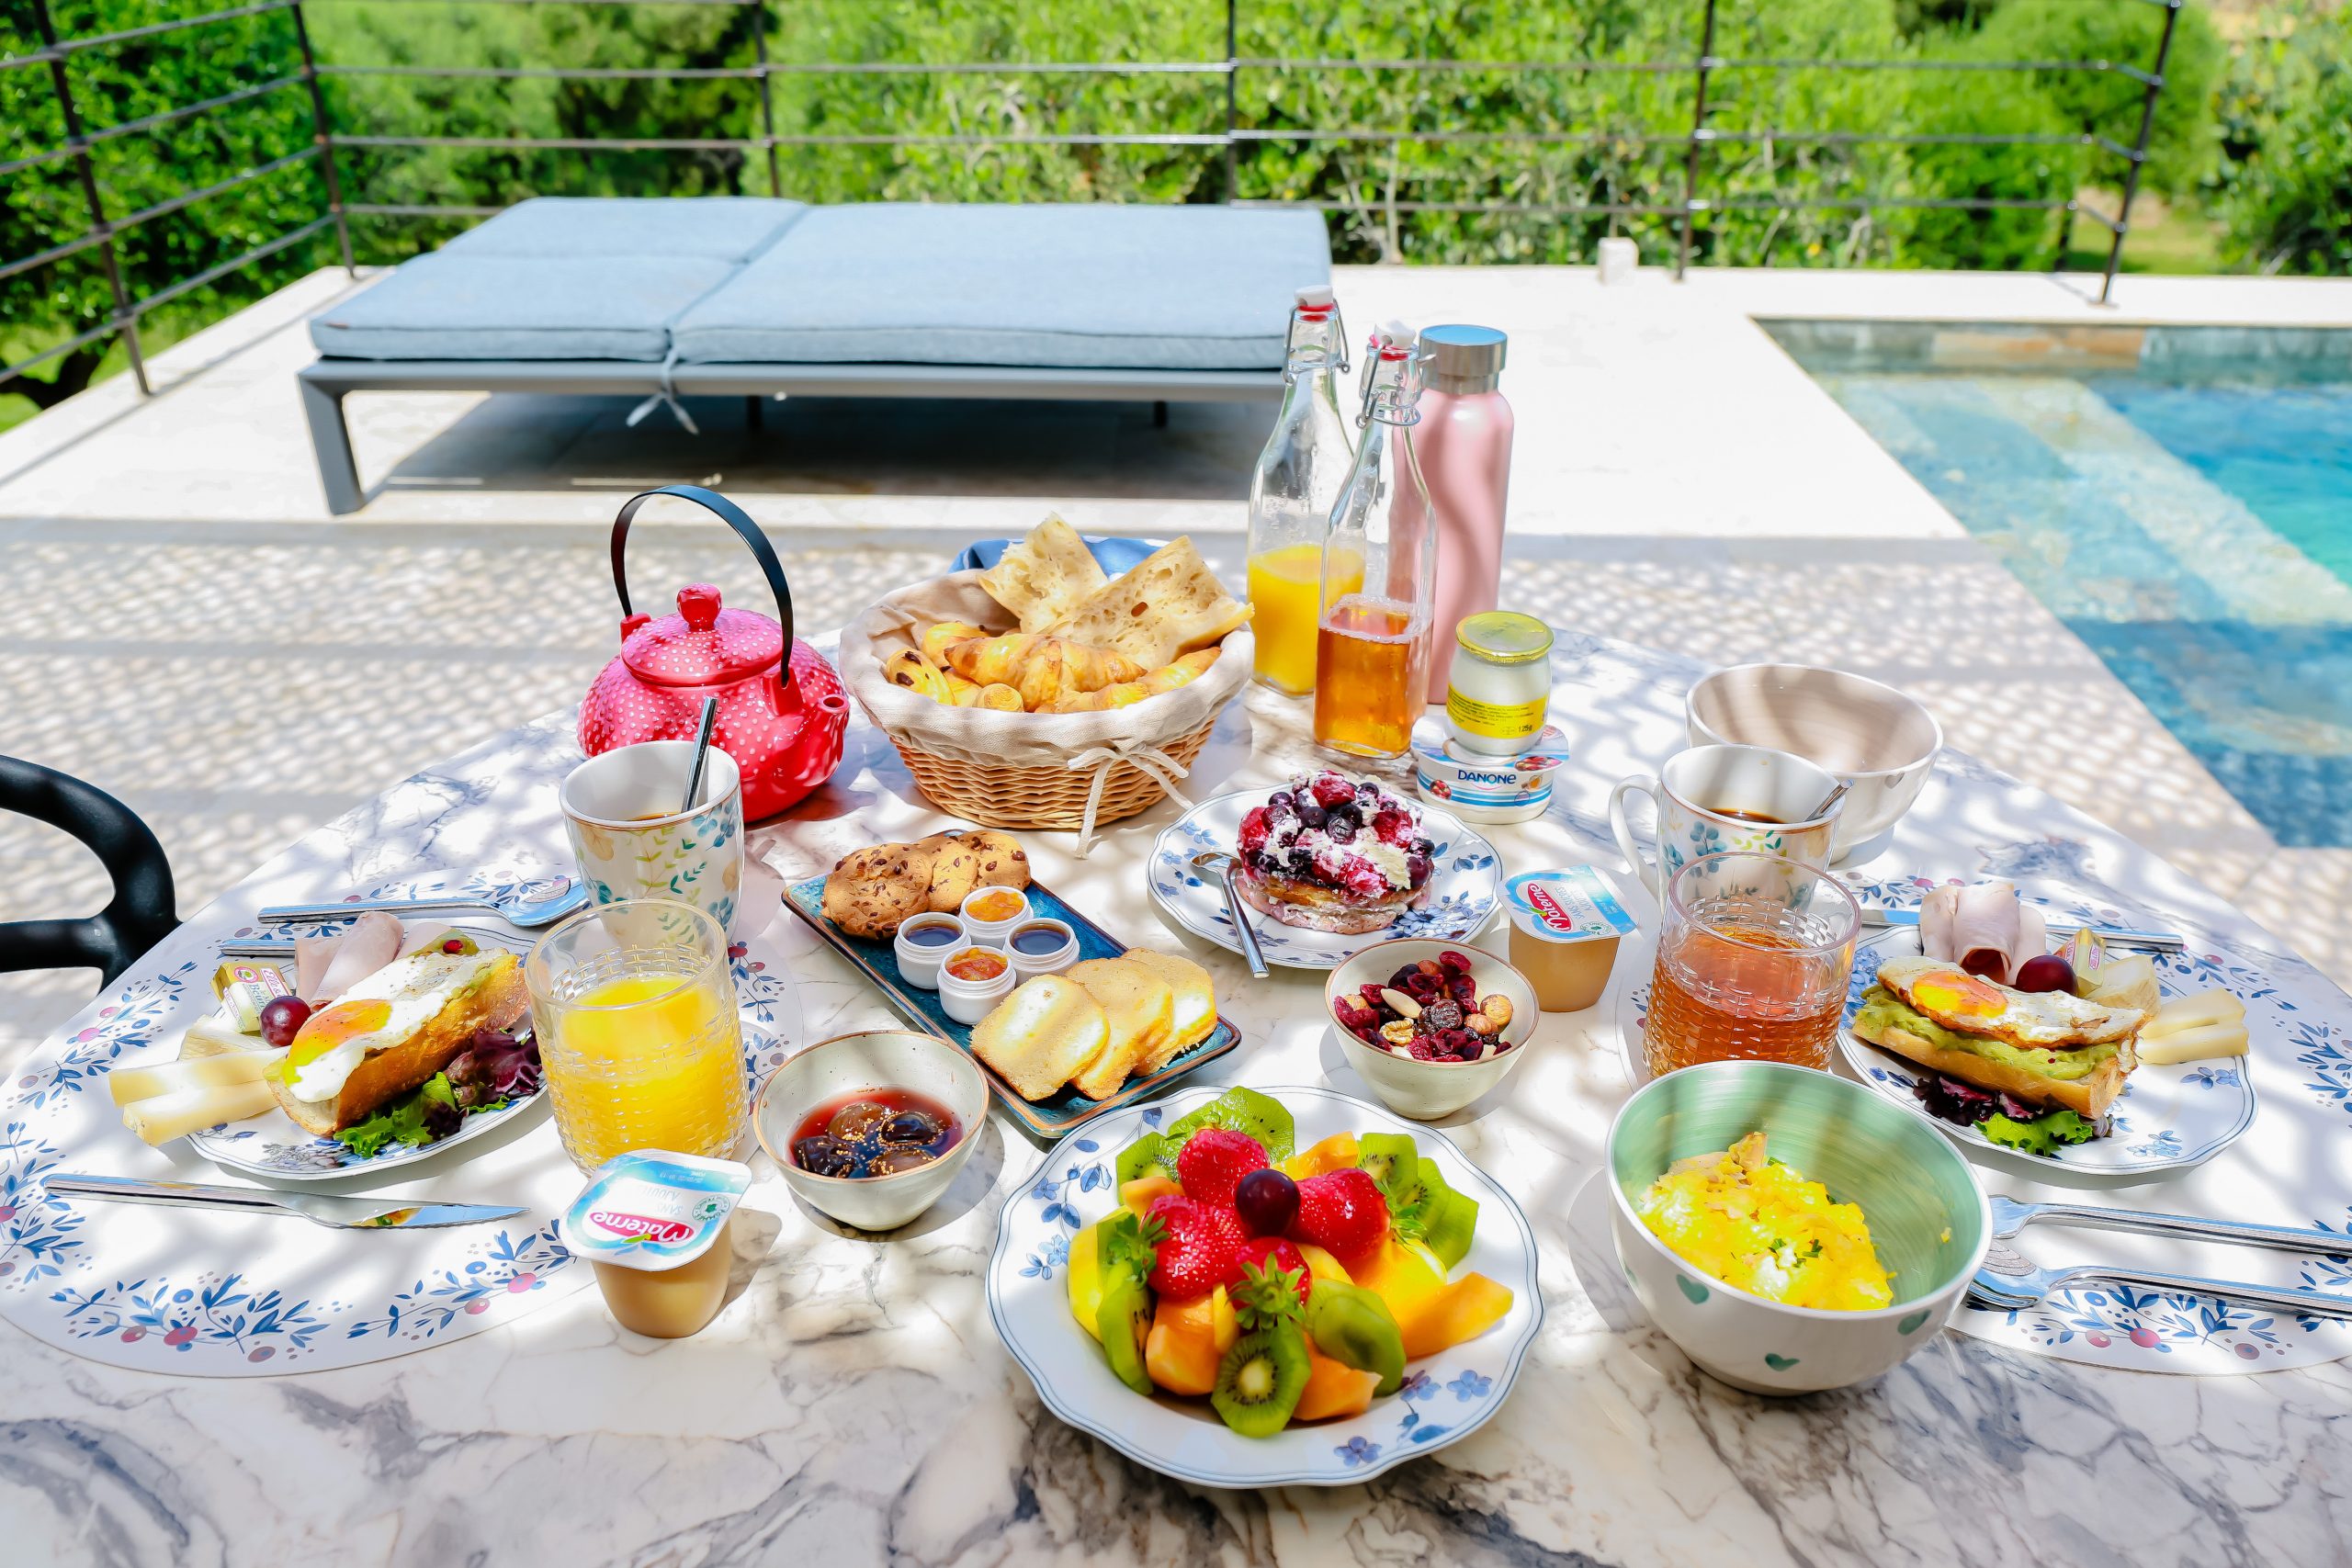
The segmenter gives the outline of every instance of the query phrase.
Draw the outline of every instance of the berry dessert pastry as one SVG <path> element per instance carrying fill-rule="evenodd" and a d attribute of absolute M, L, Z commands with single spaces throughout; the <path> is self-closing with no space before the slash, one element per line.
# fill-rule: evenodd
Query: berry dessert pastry
<path fill-rule="evenodd" d="M 1342 934 L 1359 934 L 1388 927 L 1406 909 L 1425 903 L 1432 870 L 1432 841 L 1422 834 L 1419 814 L 1412 805 L 1375 783 L 1328 770 L 1295 777 L 1245 816 L 1240 830 L 1238 886 L 1250 906 L 1285 924 Z"/>

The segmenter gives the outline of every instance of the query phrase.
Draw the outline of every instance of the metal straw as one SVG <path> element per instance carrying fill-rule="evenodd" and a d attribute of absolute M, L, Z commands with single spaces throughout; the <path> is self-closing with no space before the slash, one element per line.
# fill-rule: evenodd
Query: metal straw
<path fill-rule="evenodd" d="M 681 814 L 692 811 L 700 794 L 715 726 L 717 705 L 715 696 L 705 696 L 684 801 L 679 809 Z"/>

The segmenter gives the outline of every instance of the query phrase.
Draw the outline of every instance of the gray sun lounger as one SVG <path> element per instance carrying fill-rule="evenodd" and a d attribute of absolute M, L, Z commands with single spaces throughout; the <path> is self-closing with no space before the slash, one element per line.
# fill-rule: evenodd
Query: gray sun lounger
<path fill-rule="evenodd" d="M 330 511 L 343 514 L 363 503 L 341 400 L 355 390 L 520 391 L 627 395 L 669 402 L 694 396 L 825 396 L 1216 401 L 1277 398 L 1289 308 L 1297 288 L 1329 282 L 1328 241 L 1318 214 L 1198 206 L 866 204 L 820 208 L 776 198 L 538 198 L 521 203 L 312 319 L 310 331 L 322 356 L 298 376 Z"/>

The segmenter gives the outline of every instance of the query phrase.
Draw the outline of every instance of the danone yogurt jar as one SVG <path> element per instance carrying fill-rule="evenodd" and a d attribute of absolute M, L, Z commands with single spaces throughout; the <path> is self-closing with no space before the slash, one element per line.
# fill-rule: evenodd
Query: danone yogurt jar
<path fill-rule="evenodd" d="M 1509 879 L 1503 891 L 1510 917 L 1510 962 L 1528 979 L 1544 1011 L 1575 1011 L 1595 1004 L 1605 989 L 1622 938 L 1637 929 L 1611 886 L 1592 865 L 1577 865 L 1563 869 L 1526 874 Z"/>
<path fill-rule="evenodd" d="M 732 1255 L 729 1238 L 732 1213 L 751 1179 L 750 1167 L 739 1162 L 658 1151 L 639 1151 L 616 1155 L 596 1169 L 560 1223 L 561 1239 L 574 1255 L 590 1261 L 613 1316 L 626 1328 L 651 1337 L 680 1338 L 695 1335 L 715 1316 L 723 1303 Z"/>
<path fill-rule="evenodd" d="M 1465 821 L 1485 824 L 1504 824 L 1530 820 L 1544 814 L 1552 801 L 1554 773 L 1567 761 L 1566 737 L 1558 728 L 1546 726 L 1531 738 L 1526 750 L 1503 756 L 1467 750 L 1440 725 L 1424 719 L 1411 736 L 1417 790 L 1423 799 L 1443 807 Z"/>

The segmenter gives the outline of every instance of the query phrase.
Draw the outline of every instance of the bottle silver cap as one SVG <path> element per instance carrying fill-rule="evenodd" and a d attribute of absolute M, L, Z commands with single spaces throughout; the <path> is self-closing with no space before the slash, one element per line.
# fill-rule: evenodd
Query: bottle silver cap
<path fill-rule="evenodd" d="M 1419 344 L 1429 357 L 1428 386 L 1432 389 L 1459 395 L 1497 389 L 1507 355 L 1508 335 L 1499 330 L 1470 324 L 1444 324 L 1422 328 Z"/>

